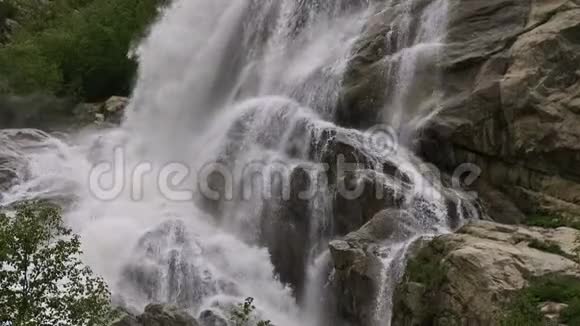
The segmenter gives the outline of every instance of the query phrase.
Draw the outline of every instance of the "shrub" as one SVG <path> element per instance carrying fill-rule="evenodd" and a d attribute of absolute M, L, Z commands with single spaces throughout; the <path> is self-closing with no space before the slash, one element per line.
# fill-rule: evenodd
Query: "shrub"
<path fill-rule="evenodd" d="M 567 227 L 574 228 L 580 230 L 580 221 L 569 217 L 562 216 L 546 213 L 540 212 L 536 214 L 529 217 L 525 222 L 526 225 L 546 228 L 550 228 Z"/>
<path fill-rule="evenodd" d="M 7 19 L 12 19 L 16 16 L 17 12 L 17 8 L 11 3 L 6 1 L 0 1 L 0 29 Z"/>
<path fill-rule="evenodd" d="M 246 298 L 245 302 L 239 304 L 233 308 L 231 312 L 230 321 L 233 326 L 250 326 L 254 321 L 256 326 L 273 326 L 270 321 L 264 320 L 256 321 L 254 314 L 256 307 L 253 305 L 254 299 L 250 297 Z"/>
<path fill-rule="evenodd" d="M 572 276 L 554 275 L 549 275 L 532 279 L 528 287 L 520 291 L 512 302 L 505 315 L 502 321 L 502 325 L 509 326 L 538 326 L 542 325 L 543 316 L 539 310 L 538 305 L 544 302 L 554 302 L 567 304 L 569 306 L 562 313 L 560 322 L 570 325 L 577 325 L 580 320 L 580 280 Z"/>
<path fill-rule="evenodd" d="M 416 256 L 409 260 L 407 267 L 407 274 L 406 276 L 409 281 L 420 283 L 427 287 L 428 292 L 437 292 L 435 291 L 447 282 L 447 268 L 443 260 L 444 258 L 441 240 L 435 238 L 430 244 L 419 251 Z"/>
<path fill-rule="evenodd" d="M 444 261 L 445 255 L 445 250 L 443 242 L 439 238 L 435 238 L 427 245 L 419 250 L 415 256 L 410 258 L 407 264 L 406 270 L 405 279 L 400 286 L 404 286 L 409 282 L 420 283 L 426 288 L 422 300 L 424 309 L 420 312 L 420 316 L 414 316 L 426 324 L 435 324 L 438 319 L 444 317 L 453 320 L 457 320 L 459 316 L 454 315 L 444 307 L 431 304 L 439 301 L 438 296 L 442 293 L 442 289 L 447 283 L 448 268 Z M 401 287 L 396 292 L 402 292 Z"/>
<path fill-rule="evenodd" d="M 127 56 L 132 43 L 140 38 L 157 13 L 157 8 L 162 0 L 62 0 L 47 2 L 40 10 L 31 8 L 29 4 L 38 4 L 35 0 L 20 0 L 24 12 L 20 18 L 23 26 L 12 42 L 0 49 L 0 74 L 8 86 L 8 91 L 13 94 L 22 95 L 34 92 L 43 92 L 58 95 L 70 95 L 89 100 L 99 100 L 114 95 L 127 95 L 130 91 L 133 78 L 136 71 L 136 62 Z"/>

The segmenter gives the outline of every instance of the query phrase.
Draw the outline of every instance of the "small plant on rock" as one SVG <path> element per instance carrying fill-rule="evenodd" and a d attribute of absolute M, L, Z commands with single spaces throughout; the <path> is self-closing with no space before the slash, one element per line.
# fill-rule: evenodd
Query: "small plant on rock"
<path fill-rule="evenodd" d="M 250 326 L 256 318 L 255 319 L 254 313 L 256 308 L 253 303 L 255 299 L 248 297 L 244 302 L 239 304 L 233 308 L 231 312 L 230 321 L 233 326 Z M 273 326 L 269 320 L 261 320 L 256 322 L 255 326 Z"/>
<path fill-rule="evenodd" d="M 532 239 L 528 244 L 529 247 L 532 248 L 542 251 L 562 256 L 563 257 L 574 260 L 576 257 L 572 256 L 571 254 L 567 253 L 556 243 L 549 241 L 543 241 L 536 239 Z"/>
<path fill-rule="evenodd" d="M 552 228 L 567 227 L 576 229 L 580 231 L 580 222 L 578 219 L 541 211 L 529 217 L 525 222 L 526 225 L 547 228 Z"/>
<path fill-rule="evenodd" d="M 575 242 L 577 245 L 575 249 L 573 250 L 577 257 L 576 258 L 577 262 L 580 262 L 580 234 L 578 234 Z"/>

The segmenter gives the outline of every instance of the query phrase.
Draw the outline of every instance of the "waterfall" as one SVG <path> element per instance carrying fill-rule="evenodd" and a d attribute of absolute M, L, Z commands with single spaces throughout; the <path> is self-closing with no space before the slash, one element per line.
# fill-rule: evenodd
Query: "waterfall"
<path fill-rule="evenodd" d="M 404 268 L 407 250 L 414 239 L 451 231 L 458 222 L 449 216 L 450 198 L 456 199 L 457 215 L 462 215 L 463 195 L 428 178 L 431 173 L 409 147 L 413 134 L 437 109 L 421 110 L 421 104 L 436 102 L 437 77 L 426 80 L 417 75 L 434 65 L 445 37 L 447 1 L 387 0 L 174 0 L 162 13 L 146 38 L 133 50 L 140 63 L 136 85 L 122 127 L 100 130 L 83 130 L 71 135 L 54 135 L 32 130 L 1 130 L 0 142 L 10 142 L 2 157 L 9 156 L 12 164 L 6 165 L 0 160 L 0 172 L 17 176 L 0 198 L 1 206 L 32 198 L 47 198 L 63 202 L 66 222 L 82 236 L 85 261 L 108 281 L 117 303 L 138 311 L 151 302 L 174 303 L 196 315 L 208 310 L 225 317 L 232 305 L 254 296 L 259 314 L 277 325 L 325 325 L 323 292 L 331 272 L 327 243 L 361 227 L 372 215 L 340 220 L 334 215 L 347 213 L 346 201 L 338 196 L 336 163 L 340 156 L 356 160 L 360 167 L 343 177 L 355 183 L 368 183 L 389 193 L 374 205 L 382 208 L 398 206 L 413 216 L 412 231 L 381 243 L 383 269 L 379 280 L 374 321 L 390 321 L 393 289 Z M 353 49 L 365 25 L 386 7 L 399 13 L 388 31 L 389 53 L 384 76 L 388 82 L 383 122 L 395 128 L 378 130 L 387 138 L 374 139 L 377 129 L 362 131 L 337 125 L 335 112 Z M 161 185 L 161 175 L 171 182 Z"/>

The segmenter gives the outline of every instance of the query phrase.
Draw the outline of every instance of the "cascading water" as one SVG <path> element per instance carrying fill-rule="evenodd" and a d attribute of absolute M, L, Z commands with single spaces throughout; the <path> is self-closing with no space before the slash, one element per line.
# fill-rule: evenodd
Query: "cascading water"
<path fill-rule="evenodd" d="M 417 76 L 419 71 L 435 67 L 445 40 L 447 26 L 448 0 L 435 0 L 428 3 L 423 9 L 418 9 L 416 1 L 403 1 L 398 3 L 399 17 L 391 23 L 387 40 L 393 54 L 387 57 L 387 78 L 393 82 L 393 86 L 388 89 L 387 100 L 387 116 L 389 123 L 400 130 L 400 142 L 410 145 L 414 133 L 424 125 L 437 111 L 437 96 L 438 81 L 431 76 L 426 82 L 417 78 L 425 78 L 425 72 L 421 77 Z M 384 267 L 380 277 L 379 292 L 376 299 L 376 305 L 373 323 L 377 325 L 389 325 L 392 318 L 392 310 L 394 290 L 403 275 L 406 261 L 406 253 L 413 242 L 419 238 L 452 231 L 448 222 L 444 199 L 433 185 L 420 180 L 425 176 L 421 171 L 413 171 L 409 174 L 417 176 L 414 184 L 416 188 L 420 184 L 421 190 L 413 195 L 408 200 L 420 199 L 421 205 L 413 204 L 409 210 L 415 216 L 437 216 L 435 220 L 431 219 L 426 223 L 432 223 L 432 229 L 419 227 L 405 237 L 386 241 L 382 261 Z M 421 112 L 422 103 L 427 103 L 430 113 Z M 439 73 L 435 70 L 430 74 L 438 77 Z M 462 209 L 460 199 L 458 211 Z M 460 194 L 456 194 L 457 198 L 461 198 Z"/>
<path fill-rule="evenodd" d="M 340 154 L 353 154 L 362 167 L 348 176 L 356 183 L 369 178 L 395 194 L 378 202 L 380 207 L 399 206 L 413 219 L 411 231 L 386 241 L 382 246 L 384 270 L 380 278 L 374 323 L 389 324 L 393 288 L 404 267 L 406 250 L 416 237 L 450 231 L 449 199 L 462 197 L 432 182 L 419 165 L 421 161 L 403 147 L 387 153 L 367 144 L 371 133 L 339 127 L 333 123 L 342 80 L 354 45 L 367 20 L 388 5 L 401 10 L 402 16 L 392 24 L 390 39 L 396 38 L 385 76 L 390 82 L 385 116 L 408 138 L 423 114 L 408 114 L 410 107 L 420 104 L 410 100 L 418 87 L 414 77 L 418 68 L 433 62 L 445 32 L 446 0 L 437 0 L 418 10 L 413 1 L 319 0 L 176 0 L 163 14 L 136 51 L 140 64 L 138 81 L 122 127 L 97 131 L 82 131 L 72 137 L 51 135 L 33 130 L 2 130 L 3 157 L 10 157 L 9 164 L 0 160 L 0 172 L 12 176 L 14 181 L 0 198 L 0 204 L 4 206 L 26 199 L 45 198 L 60 200 L 66 207 L 65 221 L 82 235 L 86 262 L 108 281 L 119 305 L 138 310 L 151 302 L 174 303 L 198 315 L 209 310 L 225 317 L 230 305 L 248 296 L 255 297 L 259 313 L 277 325 L 323 325 L 331 323 L 324 315 L 323 286 L 327 283 L 329 254 L 325 247 L 329 240 L 355 230 L 369 219 L 361 217 L 360 222 L 340 222 L 334 217 L 341 202 L 335 181 L 317 182 L 319 175 L 338 177 L 334 164 Z M 224 171 L 232 178 L 214 179 L 207 173 L 208 187 L 221 195 L 210 199 L 199 185 L 207 168 Z M 270 189 L 246 194 L 245 187 L 254 183 L 244 172 L 253 165 Z M 159 184 L 159 177 L 169 165 L 184 178 L 171 179 L 169 186 Z M 101 192 L 95 192 L 95 165 L 107 172 L 99 181 Z M 316 189 L 306 200 L 295 195 L 298 190 Z M 404 175 L 403 181 L 395 179 L 394 172 Z"/>

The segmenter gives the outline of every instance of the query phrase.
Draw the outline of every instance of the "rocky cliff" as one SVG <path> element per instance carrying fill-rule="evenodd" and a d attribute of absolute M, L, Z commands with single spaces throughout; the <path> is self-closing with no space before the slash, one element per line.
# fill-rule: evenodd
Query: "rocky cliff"
<path fill-rule="evenodd" d="M 502 222 L 517 223 L 528 213 L 544 210 L 576 215 L 580 212 L 580 175 L 577 170 L 580 158 L 580 131 L 577 127 L 580 122 L 580 73 L 578 69 L 580 61 L 580 2 L 575 0 L 491 0 L 487 1 L 467 0 L 450 0 L 447 40 L 437 66 L 417 71 L 417 80 L 432 80 L 433 71 L 438 70 L 442 75 L 440 85 L 441 103 L 426 109 L 438 113 L 422 131 L 420 141 L 421 153 L 427 159 L 450 171 L 460 163 L 473 162 L 481 167 L 484 175 L 478 186 L 493 211 L 491 215 Z M 388 70 L 391 57 L 396 56 L 386 37 L 398 33 L 392 22 L 400 16 L 401 4 L 396 1 L 371 19 L 358 46 L 347 75 L 338 117 L 343 124 L 357 126 L 368 126 L 379 120 L 384 111 L 370 109 L 385 101 L 384 72 Z M 430 1 L 416 0 L 411 7 L 416 20 L 421 18 L 421 12 Z M 414 97 L 424 99 L 432 90 L 425 86 L 414 89 Z M 506 197 L 510 200 L 497 203 L 496 197 Z"/>
<path fill-rule="evenodd" d="M 538 318 L 575 326 L 579 321 L 558 317 L 570 304 L 560 296 L 548 296 L 543 292 L 560 293 L 545 284 L 575 288 L 580 279 L 577 251 L 578 224 L 580 213 L 580 79 L 580 0 L 450 0 L 447 39 L 436 65 L 416 71 L 416 79 L 429 81 L 415 90 L 416 100 L 424 101 L 436 92 L 437 103 L 422 109 L 437 115 L 421 128 L 416 144 L 422 157 L 449 173 L 462 163 L 475 163 L 483 173 L 475 186 L 487 217 L 499 223 L 481 222 L 466 226 L 457 233 L 440 237 L 431 242 L 424 239 L 417 243 L 402 283 L 396 291 L 393 324 L 401 325 L 536 325 Z M 400 18 L 401 2 L 394 1 L 371 18 L 357 47 L 346 77 L 337 119 L 346 126 L 367 127 L 383 119 L 384 111 L 368 109 L 388 101 L 390 86 L 382 82 L 396 51 L 387 37 L 398 33 L 392 22 Z M 335 281 L 340 294 L 345 297 L 343 313 L 359 323 L 369 315 L 365 294 L 376 290 L 376 261 L 381 257 L 371 248 L 381 237 L 360 241 L 360 233 L 365 234 L 370 224 L 331 245 L 336 273 Z M 411 7 L 414 19 L 420 19 L 421 13 L 432 0 L 416 0 Z M 436 89 L 430 88 L 435 70 L 442 76 Z M 523 297 L 541 301 L 526 305 L 519 300 Z M 521 307 L 529 309 L 520 315 L 531 319 L 515 317 Z M 528 224 L 554 228 L 504 225 Z"/>
<path fill-rule="evenodd" d="M 544 319 L 558 320 L 560 312 L 565 312 L 571 302 L 561 302 L 580 295 L 580 258 L 578 254 L 580 231 L 569 228 L 548 229 L 507 226 L 486 221 L 464 226 L 458 233 L 439 237 L 428 243 L 418 243 L 418 249 L 413 253 L 403 282 L 396 291 L 393 325 L 536 325 Z M 529 304 L 523 312 L 521 305 L 529 303 L 519 301 L 525 288 L 539 287 L 538 283 L 543 283 L 542 288 L 526 295 L 531 297 Z M 516 324 L 514 314 L 520 313 L 527 319 L 525 324 Z M 560 320 L 574 326 L 578 320 L 576 315 L 576 319 Z"/>
<path fill-rule="evenodd" d="M 452 0 L 448 47 L 441 63 L 444 73 L 446 99 L 441 112 L 425 134 L 429 136 L 423 148 L 425 157 L 444 166 L 451 167 L 465 161 L 477 163 L 482 169 L 484 181 L 511 199 L 524 214 L 545 211 L 576 215 L 580 214 L 579 162 L 580 118 L 578 105 L 580 101 L 580 6 L 578 1 L 538 1 L 504 0 L 482 1 Z M 515 216 L 507 205 L 500 205 L 490 214 L 497 220 L 512 223 L 521 221 L 523 215 Z M 431 150 L 436 143 L 440 148 L 436 151 Z"/>

